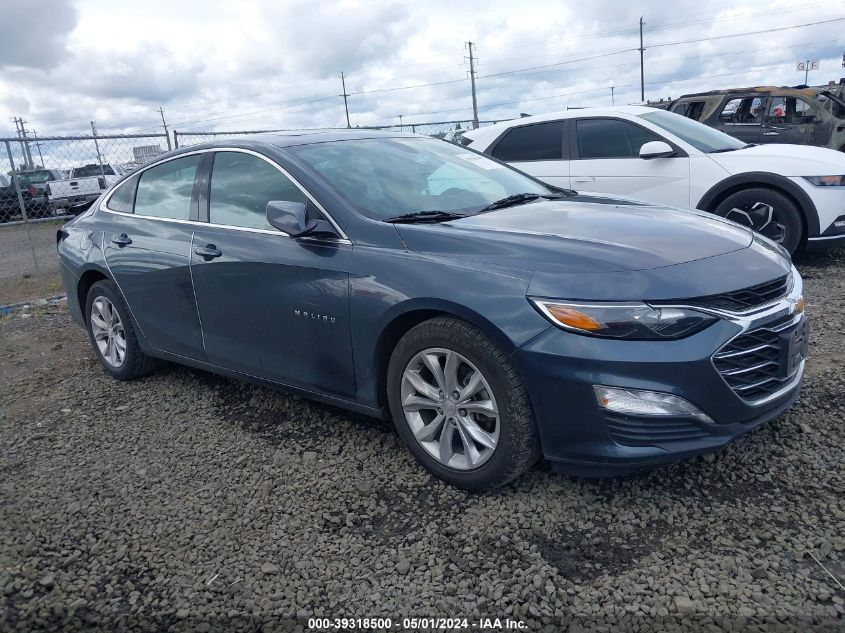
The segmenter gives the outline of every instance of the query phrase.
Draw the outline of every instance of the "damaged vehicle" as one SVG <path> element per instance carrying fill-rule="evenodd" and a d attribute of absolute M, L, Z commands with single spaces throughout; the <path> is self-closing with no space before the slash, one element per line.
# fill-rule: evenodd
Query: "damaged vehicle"
<path fill-rule="evenodd" d="M 845 100 L 836 91 L 811 87 L 765 87 L 758 87 L 721 90 L 685 95 L 673 102 L 669 110 L 705 124 L 726 133 L 747 143 L 784 143 L 816 146 L 845 151 Z"/>

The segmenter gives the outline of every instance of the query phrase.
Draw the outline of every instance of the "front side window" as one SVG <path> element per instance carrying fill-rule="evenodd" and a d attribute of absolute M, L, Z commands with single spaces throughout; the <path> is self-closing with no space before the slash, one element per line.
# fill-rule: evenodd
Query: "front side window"
<path fill-rule="evenodd" d="M 800 98 L 778 96 L 780 97 L 773 97 L 764 122 L 769 125 L 798 125 L 814 123 L 817 116 L 816 108 L 814 106 Z"/>
<path fill-rule="evenodd" d="M 745 143 L 720 131 L 699 122 L 690 120 L 675 113 L 657 110 L 638 115 L 641 118 L 663 129 L 703 152 L 723 151 L 738 149 L 744 147 Z"/>
<path fill-rule="evenodd" d="M 190 216 L 190 208 L 194 181 L 201 155 L 193 155 L 166 162 L 146 170 L 140 176 L 135 202 L 135 214 L 174 219 L 188 220 Z"/>
<path fill-rule="evenodd" d="M 211 223 L 247 228 L 275 230 L 266 220 L 266 206 L 269 201 L 283 201 L 308 203 L 307 197 L 291 180 L 270 163 L 253 155 L 237 152 L 218 152 L 215 156 L 212 172 L 210 194 L 209 219 Z"/>
<path fill-rule="evenodd" d="M 422 211 L 441 211 L 466 214 L 473 214 L 496 200 L 518 193 L 548 194 L 549 190 L 538 182 L 505 165 L 456 145 L 433 139 L 396 137 L 392 138 L 361 139 L 300 145 L 289 149 L 351 205 L 369 218 L 380 219 Z"/>
<path fill-rule="evenodd" d="M 507 162 L 543 160 L 554 160 L 562 158 L 564 122 L 559 121 L 548 122 L 517 127 L 509 130 L 492 151 L 492 155 L 498 159 Z"/>
<path fill-rule="evenodd" d="M 761 124 L 763 119 L 763 112 L 764 100 L 760 97 L 743 97 L 731 99 L 727 102 L 719 115 L 719 119 L 722 123 L 731 125 L 734 124 Z"/>
<path fill-rule="evenodd" d="M 577 141 L 580 158 L 587 159 L 630 158 L 639 156 L 640 147 L 647 142 L 664 140 L 656 134 L 630 122 L 619 119 L 585 119 L 576 121 Z"/>

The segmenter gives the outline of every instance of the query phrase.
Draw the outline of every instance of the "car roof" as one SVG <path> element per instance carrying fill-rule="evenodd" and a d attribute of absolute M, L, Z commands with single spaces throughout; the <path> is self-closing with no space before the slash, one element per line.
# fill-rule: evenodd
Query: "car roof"
<path fill-rule="evenodd" d="M 573 109 L 519 118 L 501 122 L 490 126 L 486 126 L 465 132 L 463 136 L 474 140 L 493 131 L 502 131 L 511 127 L 564 119 L 624 115 L 635 116 L 646 113 L 659 111 L 661 109 L 644 106 L 630 105 L 632 106 L 593 107 Z"/>
<path fill-rule="evenodd" d="M 320 129 L 290 130 L 228 136 L 224 136 L 200 143 L 180 146 L 176 149 L 156 155 L 137 168 L 140 169 L 148 165 L 189 153 L 201 150 L 228 148 L 250 149 L 256 151 L 267 150 L 269 146 L 283 149 L 294 146 L 350 140 L 389 138 L 432 138 L 424 135 L 396 131 L 355 128 L 338 128 L 336 129 Z"/>
<path fill-rule="evenodd" d="M 739 93 L 747 94 L 750 93 L 758 93 L 763 96 L 775 93 L 779 95 L 813 97 L 818 96 L 825 88 L 802 86 L 795 87 L 777 86 L 757 86 L 753 87 L 744 87 L 685 94 L 678 98 L 677 101 L 688 98 L 713 97 Z"/>

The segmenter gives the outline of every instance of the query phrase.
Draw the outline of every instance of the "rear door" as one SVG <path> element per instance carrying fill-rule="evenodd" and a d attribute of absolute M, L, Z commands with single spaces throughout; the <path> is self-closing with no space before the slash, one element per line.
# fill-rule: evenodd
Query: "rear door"
<path fill-rule="evenodd" d="M 761 142 L 762 125 L 768 100 L 768 95 L 752 94 L 750 95 L 732 95 L 726 99 L 718 115 L 718 122 L 714 127 L 734 137 L 747 143 L 757 143 Z"/>
<path fill-rule="evenodd" d="M 676 146 L 677 153 L 674 157 L 645 159 L 639 157 L 640 148 L 648 141 L 664 141 L 675 147 L 670 141 L 631 121 L 610 117 L 595 117 L 574 119 L 574 133 L 572 138 L 570 170 L 571 185 L 575 190 L 625 196 L 651 202 L 683 207 L 690 206 L 689 156 Z"/>
<path fill-rule="evenodd" d="M 304 202 L 315 219 L 323 215 L 311 198 L 274 162 L 253 152 L 228 150 L 215 153 L 208 186 L 204 185 L 199 209 L 210 222 L 195 229 L 191 254 L 191 267 L 209 362 L 283 384 L 344 396 L 355 394 L 349 315 L 349 271 L 352 247 L 347 239 L 323 238 L 295 239 L 266 223 L 266 204 L 272 200 Z"/>
<path fill-rule="evenodd" d="M 195 359 L 204 359 L 202 336 L 191 280 L 189 255 L 196 205 L 193 189 L 202 154 L 195 154 L 174 159 L 150 168 L 126 181 L 112 193 L 106 202 L 107 212 L 101 215 L 104 224 L 103 245 L 107 264 L 147 342 L 157 349 Z"/>
<path fill-rule="evenodd" d="M 555 186 L 566 188 L 570 187 L 566 135 L 567 121 L 562 120 L 530 124 L 511 128 L 491 146 L 487 153 L 500 160 L 507 163 L 524 172 Z"/>

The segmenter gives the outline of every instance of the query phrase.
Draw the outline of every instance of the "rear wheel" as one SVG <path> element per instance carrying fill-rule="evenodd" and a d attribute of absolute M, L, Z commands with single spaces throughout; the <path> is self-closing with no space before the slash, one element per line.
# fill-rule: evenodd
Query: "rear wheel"
<path fill-rule="evenodd" d="M 750 188 L 733 193 L 723 200 L 714 210 L 715 214 L 748 227 L 781 245 L 793 254 L 801 247 L 803 240 L 803 226 L 801 212 L 795 203 L 788 197 L 778 191 L 766 188 Z"/>
<path fill-rule="evenodd" d="M 100 363 L 107 373 L 119 380 L 127 380 L 148 374 L 155 369 L 158 361 L 145 355 L 140 348 L 135 332 L 135 325 L 125 301 L 112 281 L 102 280 L 92 285 L 87 295 L 85 316 L 89 338 Z"/>
<path fill-rule="evenodd" d="M 498 345 L 482 332 L 466 322 L 448 317 L 438 317 L 414 327 L 397 343 L 388 368 L 388 398 L 392 415 L 399 434 L 417 460 L 437 477 L 457 487 L 478 491 L 502 486 L 519 476 L 537 460 L 540 454 L 540 444 L 528 395 L 511 361 Z"/>

